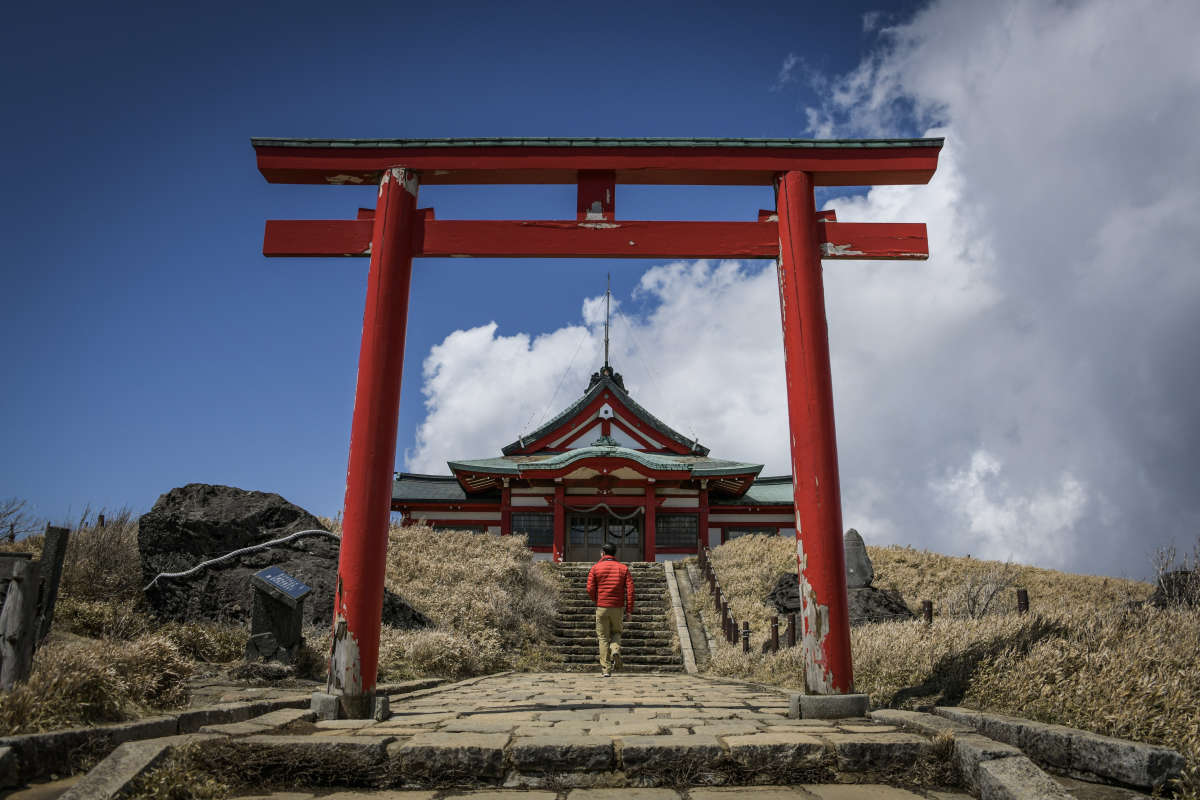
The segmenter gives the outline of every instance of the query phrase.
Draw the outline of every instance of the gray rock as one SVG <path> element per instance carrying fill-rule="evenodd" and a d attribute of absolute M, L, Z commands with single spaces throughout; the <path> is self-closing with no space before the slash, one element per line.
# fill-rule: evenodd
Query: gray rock
<path fill-rule="evenodd" d="M 851 528 L 844 535 L 844 543 L 845 565 L 848 588 L 861 588 L 871 586 L 874 578 L 873 566 L 867 553 L 864 541 L 861 536 L 855 529 Z"/>
<path fill-rule="evenodd" d="M 139 550 L 147 583 L 161 572 L 180 572 L 237 549 L 283 537 L 302 530 L 323 528 L 322 524 L 308 512 L 276 495 L 222 486 L 190 484 L 162 495 L 151 511 L 139 519 Z M 178 621 L 205 620 L 243 625 L 252 617 L 251 575 L 267 566 L 277 566 L 313 589 L 303 602 L 305 624 L 328 625 L 332 619 L 340 540 L 325 536 L 313 536 L 243 555 L 215 564 L 185 578 L 159 578 L 145 594 L 150 608 L 159 618 Z M 400 628 L 429 627 L 430 621 L 395 594 L 385 589 L 382 614 L 383 623 Z"/>
<path fill-rule="evenodd" d="M 856 625 L 871 622 L 914 619 L 913 615 L 901 598 L 898 592 L 870 587 L 848 588 L 849 613 L 851 625 Z M 797 574 L 788 572 L 779 576 L 767 599 L 782 614 L 786 615 L 802 611 Z"/>

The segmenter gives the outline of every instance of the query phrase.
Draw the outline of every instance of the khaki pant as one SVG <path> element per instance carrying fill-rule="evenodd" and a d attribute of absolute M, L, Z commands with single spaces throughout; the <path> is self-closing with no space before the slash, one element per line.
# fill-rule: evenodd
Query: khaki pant
<path fill-rule="evenodd" d="M 596 631 L 598 639 L 600 663 L 603 671 L 609 672 L 615 667 L 619 667 L 620 659 L 620 642 L 623 622 L 624 608 L 620 607 L 609 608 L 597 607 L 596 612 Z"/>

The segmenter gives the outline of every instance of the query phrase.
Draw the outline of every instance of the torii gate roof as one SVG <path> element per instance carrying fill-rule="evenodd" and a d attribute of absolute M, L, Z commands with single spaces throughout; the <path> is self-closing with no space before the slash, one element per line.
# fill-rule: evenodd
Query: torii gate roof
<path fill-rule="evenodd" d="M 380 171 L 399 164 L 420 171 L 422 184 L 576 183 L 580 170 L 613 170 L 618 184 L 770 185 L 779 172 L 804 171 L 812 173 L 815 185 L 866 185 L 927 183 L 935 169 L 943 138 L 855 139 L 733 138 L 632 138 L 570 137 L 552 138 L 506 137 L 422 139 L 305 139 L 260 137 L 251 139 L 261 173 L 272 183 L 361 184 L 377 182 Z"/>

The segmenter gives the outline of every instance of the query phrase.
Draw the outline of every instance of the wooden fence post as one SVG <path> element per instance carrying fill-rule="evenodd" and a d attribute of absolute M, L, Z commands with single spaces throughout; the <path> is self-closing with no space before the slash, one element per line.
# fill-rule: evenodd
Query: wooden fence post
<path fill-rule="evenodd" d="M 1018 613 L 1023 614 L 1028 613 L 1029 609 L 1029 599 L 1027 589 L 1017 589 L 1017 605 Z"/>
<path fill-rule="evenodd" d="M 771 621 L 771 629 L 770 633 L 771 637 L 771 650 L 774 654 L 779 652 L 779 622 L 778 617 L 773 617 Z"/>
<path fill-rule="evenodd" d="M 930 626 L 933 620 L 933 606 L 932 601 L 926 600 L 922 602 L 922 611 L 925 623 Z"/>
<path fill-rule="evenodd" d="M 742 649 L 743 653 L 750 653 L 750 630 L 748 621 L 743 621 L 742 624 L 741 636 L 742 640 Z"/>
<path fill-rule="evenodd" d="M 788 615 L 786 642 L 788 648 L 792 648 L 796 646 L 797 634 L 797 627 L 796 614 L 792 613 Z"/>
<path fill-rule="evenodd" d="M 27 678 L 31 670 L 36 630 L 36 617 L 40 579 L 40 563 L 27 559 L 19 559 L 11 562 L 12 570 L 3 609 L 0 613 L 0 690 L 10 691 L 17 682 Z"/>

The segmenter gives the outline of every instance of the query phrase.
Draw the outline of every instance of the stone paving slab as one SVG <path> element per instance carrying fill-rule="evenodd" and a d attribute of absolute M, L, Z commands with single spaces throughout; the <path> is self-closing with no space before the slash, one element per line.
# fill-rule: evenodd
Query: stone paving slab
<path fill-rule="evenodd" d="M 291 740 L 299 751 L 330 752 L 358 743 L 390 778 L 406 789 L 490 783 L 505 789 L 570 792 L 571 800 L 602 800 L 609 786 L 620 798 L 644 796 L 679 798 L 674 791 L 657 788 L 678 781 L 726 785 L 844 779 L 846 773 L 902 771 L 934 752 L 929 737 L 899 730 L 896 725 L 863 718 L 840 720 L 790 720 L 785 694 L 767 687 L 711 680 L 681 673 L 619 674 L 607 679 L 588 673 L 506 674 L 424 691 L 395 701 L 390 719 L 318 722 L 292 726 L 269 738 L 272 748 Z M 251 735 L 238 741 L 266 743 L 267 737 Z M 790 797 L 822 797 L 796 788 Z"/>

